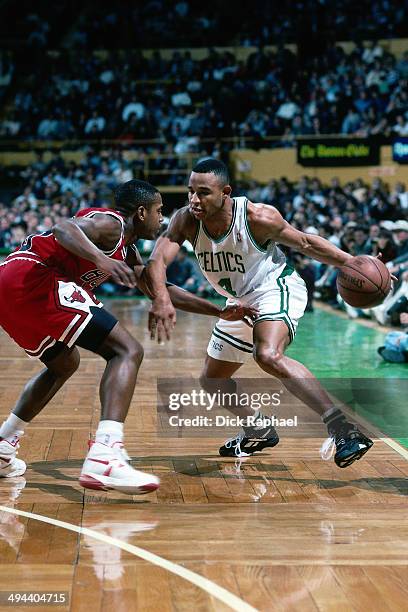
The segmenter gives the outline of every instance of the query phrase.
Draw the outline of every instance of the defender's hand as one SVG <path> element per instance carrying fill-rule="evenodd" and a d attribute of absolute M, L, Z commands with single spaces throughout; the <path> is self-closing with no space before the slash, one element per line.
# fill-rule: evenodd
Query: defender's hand
<path fill-rule="evenodd" d="M 95 263 L 100 270 L 110 275 L 113 281 L 118 284 L 130 287 L 136 287 L 136 277 L 135 273 L 124 261 L 114 260 L 104 255 L 96 260 Z"/>
<path fill-rule="evenodd" d="M 152 303 L 149 313 L 148 327 L 150 332 L 151 339 L 154 340 L 157 332 L 157 339 L 158 343 L 162 343 L 164 339 L 170 340 L 171 331 L 172 331 L 176 323 L 176 312 L 170 300 L 164 300 L 156 298 Z"/>
<path fill-rule="evenodd" d="M 237 303 L 225 306 L 219 315 L 221 319 L 232 321 L 243 320 L 248 326 L 252 326 L 252 322 L 255 317 L 260 313 L 256 308 L 249 306 L 245 306 L 237 302 Z"/>

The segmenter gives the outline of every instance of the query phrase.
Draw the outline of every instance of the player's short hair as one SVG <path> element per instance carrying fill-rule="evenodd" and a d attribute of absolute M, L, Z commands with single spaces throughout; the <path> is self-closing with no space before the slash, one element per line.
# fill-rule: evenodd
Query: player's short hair
<path fill-rule="evenodd" d="M 228 169 L 226 165 L 222 161 L 212 158 L 208 158 L 198 162 L 192 169 L 193 172 L 198 173 L 213 173 L 219 180 L 223 185 L 223 186 L 229 184 L 230 179 Z"/>
<path fill-rule="evenodd" d="M 117 211 L 126 214 L 133 214 L 141 206 L 147 209 L 149 209 L 159 193 L 160 193 L 158 189 L 149 183 L 141 180 L 133 179 L 119 185 L 113 192 L 114 202 L 114 206 Z"/>

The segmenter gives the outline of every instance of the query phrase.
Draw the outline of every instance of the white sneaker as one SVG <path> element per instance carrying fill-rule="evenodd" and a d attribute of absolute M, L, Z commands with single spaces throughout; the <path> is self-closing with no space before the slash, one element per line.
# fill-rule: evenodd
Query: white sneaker
<path fill-rule="evenodd" d="M 6 439 L 0 439 L 0 478 L 8 477 L 8 478 L 21 476 L 26 472 L 26 463 L 16 457 L 19 446 L 19 439 L 17 435 L 12 438 Z"/>
<path fill-rule="evenodd" d="M 122 446 L 109 446 L 95 441 L 91 446 L 84 463 L 79 481 L 84 488 L 98 490 L 115 490 L 132 495 L 148 493 L 156 490 L 159 486 L 159 480 L 156 476 L 133 469 L 127 462 L 127 454 Z"/>

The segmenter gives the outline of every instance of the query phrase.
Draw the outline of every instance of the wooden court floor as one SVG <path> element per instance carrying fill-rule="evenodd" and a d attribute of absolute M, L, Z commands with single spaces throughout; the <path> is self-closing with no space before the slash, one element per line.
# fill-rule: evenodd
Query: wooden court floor
<path fill-rule="evenodd" d="M 232 610 L 299 611 L 406 611 L 408 607 L 408 452 L 397 445 L 393 448 L 379 439 L 366 457 L 344 471 L 320 459 L 318 452 L 322 439 L 285 436 L 276 448 L 240 462 L 219 457 L 216 451 L 226 436 L 169 438 L 158 437 L 156 425 L 156 377 L 197 376 L 200 371 L 213 319 L 180 313 L 172 343 L 160 347 L 149 341 L 146 330 L 146 302 L 128 301 L 117 302 L 109 306 L 145 345 L 145 357 L 126 427 L 126 446 L 135 467 L 150 470 L 161 477 L 161 488 L 152 494 L 135 498 L 115 493 L 84 492 L 77 481 L 90 433 L 95 431 L 99 414 L 98 384 L 104 362 L 84 350 L 80 370 L 30 427 L 22 441 L 20 455 L 29 465 L 25 477 L 0 481 L 0 610 L 27 610 L 30 604 L 4 604 L 5 592 L 65 593 L 66 605 L 36 605 L 35 610 L 114 611 L 217 611 Z M 26 380 L 42 366 L 30 359 L 0 331 L 0 417 L 6 417 Z M 316 364 L 324 358 L 313 341 L 313 323 L 303 322 L 311 361 Z M 242 367 L 241 376 L 260 376 L 254 363 Z M 359 361 L 364 361 L 364 345 Z"/>

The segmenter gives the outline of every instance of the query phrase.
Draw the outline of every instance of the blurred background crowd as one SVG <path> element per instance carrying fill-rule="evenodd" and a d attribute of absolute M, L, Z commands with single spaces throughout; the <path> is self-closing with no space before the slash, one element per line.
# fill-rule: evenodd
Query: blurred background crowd
<path fill-rule="evenodd" d="M 24 0 L 17 4 L 7 1 L 0 6 L 0 151 L 16 150 L 35 151 L 35 160 L 24 164 L 15 162 L 0 166 L 0 247 L 5 252 L 17 247 L 27 234 L 48 230 L 59 220 L 75 213 L 79 208 L 110 205 L 112 188 L 131 178 L 147 178 L 159 186 L 179 188 L 186 183 L 190 161 L 210 155 L 228 160 L 231 149 L 292 148 L 302 136 L 336 135 L 369 138 L 381 144 L 390 143 L 394 137 L 408 137 L 408 47 L 394 53 L 384 41 L 408 37 L 408 0 L 318 0 L 281 0 L 278 11 L 274 0 L 236 1 L 233 12 L 229 3 L 216 0 L 209 6 L 195 0 L 149 0 L 143 4 L 127 0 L 111 5 L 93 0 L 80 0 L 30 3 Z M 408 298 L 408 195 L 405 182 L 380 179 L 341 181 L 334 176 L 328 183 L 306 175 L 296 180 L 276 176 L 265 184 L 250 180 L 234 180 L 233 193 L 276 207 L 288 221 L 301 230 L 321 235 L 352 254 L 382 254 L 382 259 L 399 280 L 390 303 L 364 313 L 343 305 L 336 294 L 336 271 L 294 253 L 288 253 L 309 288 L 309 310 L 313 310 L 313 298 L 320 298 L 335 308 L 346 308 L 349 316 L 374 316 L 380 323 L 398 323 L 402 300 Z M 170 281 L 202 295 L 213 294 L 184 248 L 169 270 Z M 174 197 L 166 208 L 167 222 L 174 207 L 186 203 L 181 189 L 176 204 Z M 66 157 L 61 140 L 77 150 L 75 160 Z M 116 295 L 120 289 L 106 283 L 104 292 Z M 149 252 L 152 244 L 140 244 L 142 252 Z M 145 176 L 148 157 L 150 174 Z"/>
<path fill-rule="evenodd" d="M 77 50 L 44 55 L 40 63 L 24 59 L 24 64 L 14 64 L 13 56 L 2 57 L 3 89 L 1 96 L 9 104 L 0 123 L 0 137 L 11 139 L 120 139 L 131 143 L 138 139 L 155 141 L 144 146 L 146 151 L 162 151 L 169 145 L 174 153 L 197 152 L 204 140 L 233 139 L 234 146 L 293 146 L 298 135 L 340 134 L 375 137 L 383 143 L 393 135 L 408 136 L 408 51 L 399 59 L 373 41 L 368 45 L 357 44 L 349 54 L 333 43 L 326 46 L 324 55 L 303 57 L 284 46 L 274 51 L 260 48 L 249 54 L 248 59 L 238 59 L 233 52 L 210 49 L 202 60 L 192 59 L 190 51 L 174 51 L 168 60 L 157 50 L 147 59 L 140 50 L 96 52 Z"/>

